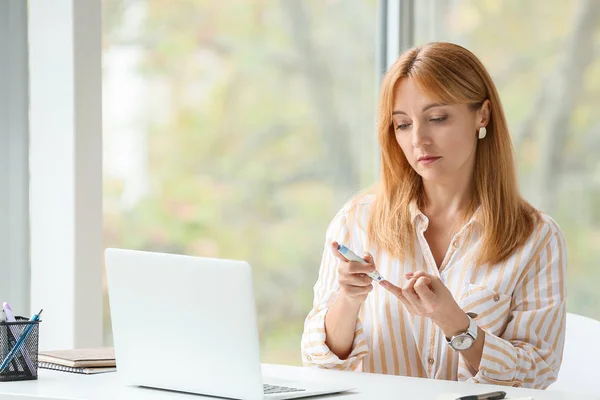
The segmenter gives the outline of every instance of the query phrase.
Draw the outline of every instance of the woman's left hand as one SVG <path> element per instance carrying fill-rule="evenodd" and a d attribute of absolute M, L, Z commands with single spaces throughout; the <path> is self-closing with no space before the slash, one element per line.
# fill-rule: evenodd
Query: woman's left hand
<path fill-rule="evenodd" d="M 430 318 L 439 326 L 447 337 L 450 337 L 466 331 L 469 325 L 469 319 L 465 312 L 459 306 L 448 289 L 443 283 L 439 277 L 428 274 L 422 271 L 405 274 L 408 281 L 403 288 L 394 285 L 387 281 L 380 282 L 382 286 L 396 296 L 404 305 L 411 315 L 418 315 Z"/>

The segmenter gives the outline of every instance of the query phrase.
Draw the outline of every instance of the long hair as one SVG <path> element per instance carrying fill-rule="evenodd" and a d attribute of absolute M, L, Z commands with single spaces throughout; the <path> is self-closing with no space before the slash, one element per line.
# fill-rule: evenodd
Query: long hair
<path fill-rule="evenodd" d="M 410 217 L 409 204 L 414 201 L 420 209 L 425 206 L 422 178 L 411 167 L 396 140 L 392 120 L 392 113 L 394 92 L 400 79 L 409 78 L 432 99 L 449 104 L 468 104 L 473 109 L 480 107 L 487 98 L 490 102 L 490 116 L 487 128 L 487 136 L 482 140 L 477 140 L 476 156 L 473 179 L 473 197 L 465 219 L 480 207 L 478 215 L 483 225 L 483 235 L 479 253 L 474 260 L 478 264 L 501 262 L 522 245 L 533 232 L 539 212 L 521 197 L 518 188 L 513 148 L 504 113 L 495 85 L 482 63 L 468 50 L 455 44 L 435 42 L 408 50 L 402 54 L 386 73 L 381 86 L 378 123 L 378 136 L 381 154 L 381 179 L 375 191 L 375 199 L 368 228 L 369 239 L 390 254 L 399 257 L 406 257 L 414 242 L 414 231 Z"/>

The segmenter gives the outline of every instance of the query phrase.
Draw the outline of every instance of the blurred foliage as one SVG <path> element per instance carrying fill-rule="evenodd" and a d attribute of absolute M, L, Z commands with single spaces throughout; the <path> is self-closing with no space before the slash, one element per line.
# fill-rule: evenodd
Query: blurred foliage
<path fill-rule="evenodd" d="M 248 260 L 253 267 L 263 361 L 299 363 L 299 343 L 303 321 L 312 303 L 312 288 L 319 267 L 325 231 L 331 218 L 351 193 L 371 183 L 376 175 L 376 145 L 372 139 L 376 96 L 375 49 L 376 2 L 372 0 L 296 2 L 292 1 L 149 1 L 142 4 L 104 1 L 105 11 L 116 13 L 105 17 L 105 51 L 109 53 L 120 46 L 135 46 L 143 51 L 138 71 L 148 85 L 147 94 L 161 97 L 142 115 L 147 131 L 149 193 L 127 209 L 120 204 L 125 184 L 118 178 L 105 176 L 105 245 L 177 253 Z M 136 36 L 119 35 L 119 22 L 127 21 L 128 14 L 142 11 L 146 15 Z M 345 145 L 331 146 L 338 139 L 355 148 L 341 153 Z M 349 162 L 355 171 L 349 179 L 343 163 Z M 106 141 L 117 141 L 122 138 L 106 131 Z M 367 179 L 359 180 L 359 170 Z"/>
<path fill-rule="evenodd" d="M 378 172 L 375 121 L 378 78 L 375 68 L 377 0 L 202 0 L 104 0 L 104 55 L 136 50 L 141 56 L 134 72 L 142 79 L 145 99 L 136 118 L 136 130 L 142 131 L 146 187 L 132 202 L 124 200 L 131 184 L 125 175 L 105 174 L 104 189 L 105 245 L 185 254 L 248 260 L 253 267 L 263 362 L 300 364 L 299 345 L 303 321 L 310 308 L 327 225 L 344 201 L 354 192 L 371 184 Z M 579 82 L 566 80 L 570 57 L 580 56 L 570 45 L 583 30 L 575 12 L 590 5 L 585 1 L 524 2 L 519 0 L 417 1 L 417 41 L 448 40 L 464 44 L 483 60 L 497 83 L 515 142 L 524 196 L 553 215 L 566 233 L 569 255 L 569 310 L 600 319 L 600 296 L 594 286 L 600 277 L 596 260 L 600 259 L 600 142 L 593 109 L 600 100 L 600 57 L 586 63 Z M 127 131 L 105 128 L 105 143 L 117 147 L 129 135 Z M 555 107 L 567 107 L 567 131 L 563 137 L 550 128 L 559 124 Z M 559 164 L 547 166 L 543 156 L 555 150 L 553 139 L 559 144 Z M 579 41 L 598 54 L 596 21 L 593 41 Z M 105 301 L 106 341 L 111 342 L 109 312 Z M 560 81 L 571 85 L 575 95 L 566 97 Z M 105 163 L 116 157 L 106 150 Z M 110 76 L 110 65 L 105 64 L 105 75 Z"/>

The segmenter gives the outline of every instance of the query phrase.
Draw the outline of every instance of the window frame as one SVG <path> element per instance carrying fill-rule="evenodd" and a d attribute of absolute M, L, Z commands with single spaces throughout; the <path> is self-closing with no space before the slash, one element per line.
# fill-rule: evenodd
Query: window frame
<path fill-rule="evenodd" d="M 35 311 L 44 308 L 43 333 L 40 337 L 40 349 L 97 347 L 102 345 L 102 249 L 102 159 L 101 0 L 60 0 L 56 1 L 30 1 L 28 5 L 29 93 L 30 243 L 31 271 L 31 306 Z"/>
<path fill-rule="evenodd" d="M 30 308 L 29 295 L 29 231 L 28 222 L 29 215 L 28 182 L 29 178 L 28 161 L 28 105 L 27 6 L 26 2 L 14 1 L 0 2 L 0 55 L 3 60 L 0 65 L 0 209 L 3 215 L 0 219 L 0 262 L 0 287 L 1 301 L 8 301 L 15 312 L 20 315 L 28 313 Z"/>

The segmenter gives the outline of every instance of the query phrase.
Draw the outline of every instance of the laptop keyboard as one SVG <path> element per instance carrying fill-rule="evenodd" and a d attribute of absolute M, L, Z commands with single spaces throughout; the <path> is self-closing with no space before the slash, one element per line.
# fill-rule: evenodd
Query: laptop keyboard
<path fill-rule="evenodd" d="M 290 387 L 271 385 L 267 384 L 263 384 L 264 395 L 265 394 L 276 394 L 283 393 L 298 392 L 305 391 L 305 389 L 294 388 Z"/>

